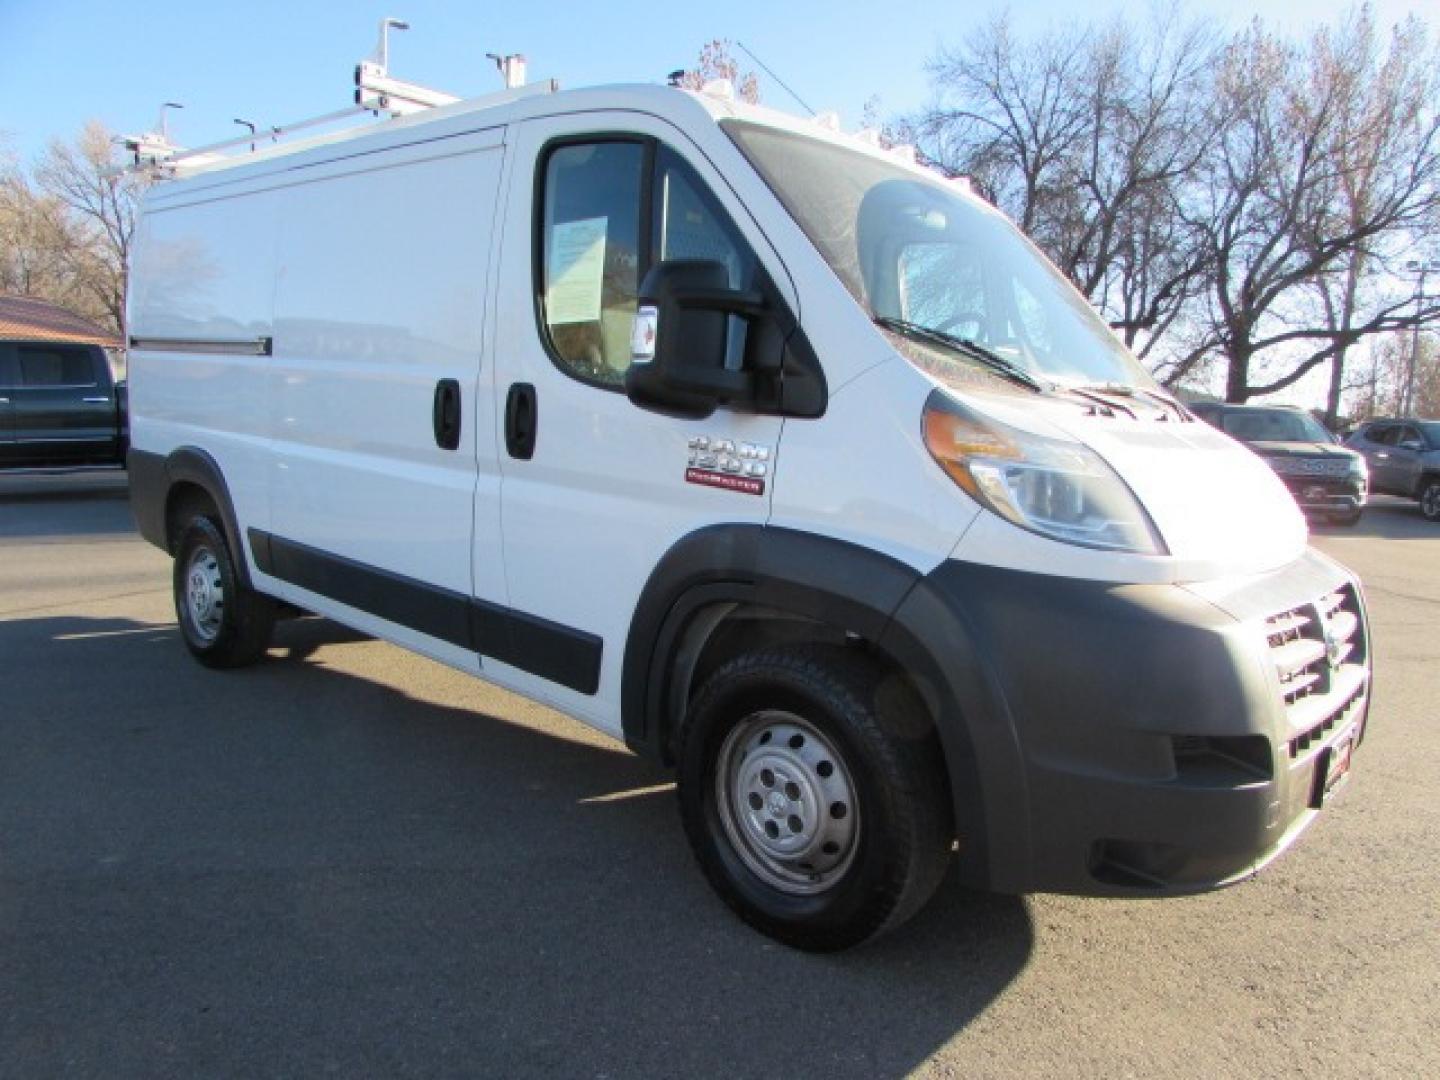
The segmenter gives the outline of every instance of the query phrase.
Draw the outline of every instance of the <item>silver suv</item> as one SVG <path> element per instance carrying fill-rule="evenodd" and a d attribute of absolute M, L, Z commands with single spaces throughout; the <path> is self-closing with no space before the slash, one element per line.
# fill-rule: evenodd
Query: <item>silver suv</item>
<path fill-rule="evenodd" d="M 1346 443 L 1365 457 L 1369 466 L 1371 491 L 1418 499 L 1423 514 L 1430 521 L 1440 521 L 1440 421 L 1402 419 L 1398 420 L 1373 420 L 1364 423 L 1347 438 Z"/>

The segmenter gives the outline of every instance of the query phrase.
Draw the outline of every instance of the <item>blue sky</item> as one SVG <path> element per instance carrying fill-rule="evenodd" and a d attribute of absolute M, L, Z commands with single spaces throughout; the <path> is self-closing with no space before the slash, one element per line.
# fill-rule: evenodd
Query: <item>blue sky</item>
<path fill-rule="evenodd" d="M 557 77 L 566 87 L 659 79 L 674 68 L 692 66 L 704 41 L 720 36 L 743 42 L 816 109 L 839 108 L 848 128 L 857 122 L 867 97 L 879 95 L 884 113 L 914 108 L 927 98 L 924 61 L 1005 5 L 951 0 L 894 0 L 799 2 L 748 0 L 695 5 L 607 0 L 602 3 L 463 3 L 456 0 L 236 0 L 226 3 L 203 0 L 0 0 L 0 132 L 8 132 L 11 149 L 28 162 L 54 137 L 71 138 L 89 118 L 99 118 L 118 133 L 152 128 L 161 101 L 185 103 L 171 121 L 172 138 L 193 146 L 234 136 L 237 116 L 264 126 L 333 111 L 349 103 L 353 65 L 373 48 L 378 20 L 388 14 L 409 20 L 412 30 L 392 37 L 391 68 L 395 75 L 468 97 L 500 87 L 486 52 L 524 52 L 530 59 L 531 77 Z M 1293 30 L 1343 12 L 1349 4 L 1322 0 L 1298 3 L 1272 0 L 1192 0 L 1188 8 L 1235 25 L 1254 14 Z M 1081 7 L 1071 1 L 1008 5 L 1022 28 L 1075 18 Z M 1139 5 L 1094 0 L 1082 9 L 1089 20 Z M 766 102 L 786 108 L 799 108 L 772 81 L 761 78 Z M 1402 17 L 1414 4 L 1385 0 L 1376 9 L 1386 22 Z"/>

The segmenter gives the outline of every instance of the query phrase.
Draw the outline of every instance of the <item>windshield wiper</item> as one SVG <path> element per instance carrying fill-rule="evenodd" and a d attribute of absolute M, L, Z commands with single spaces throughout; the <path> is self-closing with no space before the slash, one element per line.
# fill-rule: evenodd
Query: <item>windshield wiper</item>
<path fill-rule="evenodd" d="M 1143 387 L 1111 382 L 1100 384 L 1086 384 L 1062 385 L 1064 389 L 1083 397 L 1129 413 L 1135 419 L 1137 415 L 1133 407 L 1114 401 L 1113 398 L 1130 399 L 1142 399 L 1158 406 L 1163 416 L 1169 418 L 1172 414 L 1175 418 L 1183 421 L 1187 419 L 1185 411 L 1178 401 L 1160 392 Z"/>
<path fill-rule="evenodd" d="M 874 316 L 873 321 L 878 325 L 891 331 L 946 348 L 976 362 L 997 375 L 1041 393 L 1046 389 L 1041 382 L 1018 365 L 975 341 L 903 319 L 886 316 Z"/>

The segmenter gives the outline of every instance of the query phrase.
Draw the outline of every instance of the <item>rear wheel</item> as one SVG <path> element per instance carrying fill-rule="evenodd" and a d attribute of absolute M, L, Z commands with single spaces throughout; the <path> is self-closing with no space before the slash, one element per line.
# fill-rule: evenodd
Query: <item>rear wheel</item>
<path fill-rule="evenodd" d="M 235 562 L 218 522 L 209 516 L 195 515 L 185 527 L 177 549 L 173 573 L 173 589 L 178 625 L 187 648 L 202 663 L 219 669 L 246 666 L 258 660 L 268 647 L 276 615 L 274 602 L 241 585 Z"/>
<path fill-rule="evenodd" d="M 831 951 L 854 945 L 901 923 L 921 908 L 937 888 L 949 860 L 952 833 L 948 794 L 933 731 L 916 696 L 904 683 L 853 649 L 793 647 L 746 654 L 720 667 L 694 699 L 679 739 L 679 794 L 686 833 L 709 882 L 742 918 L 771 937 L 804 950 Z"/>
<path fill-rule="evenodd" d="M 1430 477 L 1423 481 L 1419 499 L 1420 509 L 1426 519 L 1432 521 L 1440 521 L 1440 477 Z"/>

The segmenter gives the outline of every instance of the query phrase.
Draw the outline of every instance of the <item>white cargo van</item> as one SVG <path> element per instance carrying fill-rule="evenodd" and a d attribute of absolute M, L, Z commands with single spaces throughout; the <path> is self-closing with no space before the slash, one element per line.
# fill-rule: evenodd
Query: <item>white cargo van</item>
<path fill-rule="evenodd" d="M 183 640 L 202 663 L 226 668 L 262 658 L 278 611 L 317 612 L 568 712 L 677 770 L 683 826 L 712 885 L 753 926 L 803 949 L 843 948 L 898 924 L 923 905 L 953 861 L 961 882 L 994 890 L 1161 896 L 1239 881 L 1286 848 L 1345 776 L 1365 722 L 1371 668 L 1363 598 L 1353 575 L 1307 547 L 1304 520 L 1264 462 L 1192 416 L 1158 387 L 1037 249 L 969 189 L 856 137 L 717 96 L 637 86 L 520 96 L 498 104 L 457 104 L 292 150 L 264 152 L 155 187 L 146 198 L 131 286 L 132 500 L 143 535 L 175 556 L 174 591 Z"/>

